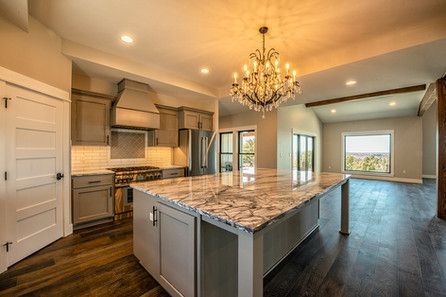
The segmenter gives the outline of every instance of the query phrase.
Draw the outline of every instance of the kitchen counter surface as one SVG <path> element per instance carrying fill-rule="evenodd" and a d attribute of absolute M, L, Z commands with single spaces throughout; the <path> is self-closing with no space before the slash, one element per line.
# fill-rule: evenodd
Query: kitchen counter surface
<path fill-rule="evenodd" d="M 101 175 L 114 174 L 114 172 L 110 170 L 104 169 L 100 169 L 96 170 L 74 170 L 71 172 L 71 176 L 74 177 L 86 176 L 97 175 Z"/>
<path fill-rule="evenodd" d="M 282 171 L 274 169 L 257 169 L 255 173 L 251 172 L 228 172 L 211 175 L 191 177 L 186 177 L 131 184 L 133 188 L 153 196 L 168 204 L 173 204 L 251 233 L 257 232 L 279 219 L 287 213 L 302 206 L 307 202 L 326 193 L 335 187 L 347 182 L 351 175 L 335 173 L 317 173 Z"/>

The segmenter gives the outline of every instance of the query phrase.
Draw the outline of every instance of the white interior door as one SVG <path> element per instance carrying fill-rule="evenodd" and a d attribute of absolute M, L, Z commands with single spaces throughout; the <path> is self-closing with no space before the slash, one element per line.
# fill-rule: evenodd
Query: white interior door
<path fill-rule="evenodd" d="M 6 215 L 6 192 L 5 185 L 6 181 L 4 180 L 3 176 L 0 176 L 0 244 L 3 244 L 7 242 Z M 5 102 L 1 102 L 0 105 L 0 173 L 2 173 L 6 170 L 5 157 L 5 146 L 6 142 L 5 125 L 6 124 L 5 115 L 6 110 L 3 104 Z M 6 249 L 0 246 L 0 274 L 7 269 L 7 262 Z M 6 83 L 4 81 L 0 81 L 0 100 L 4 100 L 6 87 Z"/>
<path fill-rule="evenodd" d="M 6 94 L 9 98 L 8 107 L 5 111 L 6 121 L 6 168 L 8 175 L 6 182 L 6 198 L 7 240 L 11 242 L 7 256 L 7 262 L 9 266 L 38 250 L 61 237 L 63 233 L 62 212 L 62 181 L 56 180 L 56 173 L 63 172 L 62 151 L 62 127 L 63 103 L 58 99 L 11 85 L 6 85 Z"/>

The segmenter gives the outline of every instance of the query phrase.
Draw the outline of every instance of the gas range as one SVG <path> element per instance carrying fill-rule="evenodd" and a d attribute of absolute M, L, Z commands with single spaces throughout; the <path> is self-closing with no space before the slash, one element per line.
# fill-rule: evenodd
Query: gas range
<path fill-rule="evenodd" d="M 133 167 L 128 167 L 108 168 L 115 172 L 115 187 L 126 187 L 131 183 L 148 181 L 152 180 L 161 179 L 162 175 L 162 171 L 159 167 L 149 166 L 137 166 Z"/>

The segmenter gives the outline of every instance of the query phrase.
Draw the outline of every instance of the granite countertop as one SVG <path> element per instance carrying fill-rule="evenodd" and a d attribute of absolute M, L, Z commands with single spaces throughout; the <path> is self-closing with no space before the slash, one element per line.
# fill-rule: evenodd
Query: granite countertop
<path fill-rule="evenodd" d="M 74 170 L 71 172 L 71 176 L 73 177 L 86 176 L 95 175 L 114 174 L 114 172 L 110 170 L 104 169 L 98 169 L 96 170 Z"/>
<path fill-rule="evenodd" d="M 234 227 L 252 233 L 257 232 L 280 218 L 288 212 L 301 206 L 306 202 L 327 192 L 331 189 L 346 182 L 350 177 L 350 175 L 335 173 L 317 173 L 282 171 L 274 169 L 257 169 L 255 173 L 243 172 L 229 172 L 210 175 L 169 179 L 131 184 L 133 188 L 156 197 L 167 204 L 172 204 L 217 220 Z"/>

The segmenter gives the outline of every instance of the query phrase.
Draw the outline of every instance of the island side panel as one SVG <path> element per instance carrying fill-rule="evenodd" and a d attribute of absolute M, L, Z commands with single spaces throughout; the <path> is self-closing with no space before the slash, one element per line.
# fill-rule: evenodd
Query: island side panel
<path fill-rule="evenodd" d="M 264 256 L 263 251 L 263 236 L 262 232 L 254 234 L 248 233 L 244 231 L 239 231 L 238 236 L 238 297 L 263 297 L 263 260 Z"/>
<path fill-rule="evenodd" d="M 350 213 L 349 206 L 349 180 L 347 180 L 341 187 L 341 224 L 340 233 L 344 235 L 349 235 L 350 233 L 350 228 L 349 211 Z"/>

